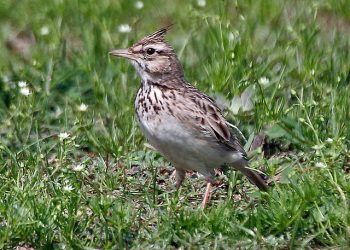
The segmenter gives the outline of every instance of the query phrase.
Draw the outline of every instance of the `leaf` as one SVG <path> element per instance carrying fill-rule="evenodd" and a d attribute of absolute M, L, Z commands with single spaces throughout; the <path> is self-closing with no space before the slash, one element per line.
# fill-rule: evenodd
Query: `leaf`
<path fill-rule="evenodd" d="M 246 88 L 241 95 L 242 110 L 245 112 L 247 111 L 251 111 L 253 109 L 254 105 L 253 100 L 254 90 L 254 86 L 252 85 Z"/>
<path fill-rule="evenodd" d="M 305 138 L 303 130 L 301 126 L 297 121 L 297 120 L 291 117 L 282 117 L 280 121 L 272 126 L 266 130 L 266 135 L 271 139 L 279 138 L 283 137 L 289 141 L 301 145 L 309 144 L 312 143 Z"/>
<path fill-rule="evenodd" d="M 231 110 L 233 114 L 238 114 L 240 111 L 241 109 L 241 112 L 248 112 L 252 110 L 253 110 L 254 106 L 253 100 L 254 92 L 254 86 L 248 86 L 242 93 L 240 96 L 234 96 L 231 102 L 230 110 Z"/>
<path fill-rule="evenodd" d="M 230 109 L 233 113 L 234 114 L 238 114 L 239 110 L 240 109 L 242 105 L 240 96 L 235 96 L 232 100 Z"/>
<path fill-rule="evenodd" d="M 280 125 L 276 124 L 273 125 L 273 126 L 266 130 L 266 135 L 271 139 L 273 139 L 283 137 L 287 135 L 287 133 Z"/>

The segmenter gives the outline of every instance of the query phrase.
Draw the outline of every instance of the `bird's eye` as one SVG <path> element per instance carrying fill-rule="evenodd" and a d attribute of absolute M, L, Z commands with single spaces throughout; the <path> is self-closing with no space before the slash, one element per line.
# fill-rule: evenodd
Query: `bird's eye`
<path fill-rule="evenodd" d="M 155 50 L 154 48 L 148 48 L 146 51 L 147 54 L 150 55 L 154 54 Z"/>

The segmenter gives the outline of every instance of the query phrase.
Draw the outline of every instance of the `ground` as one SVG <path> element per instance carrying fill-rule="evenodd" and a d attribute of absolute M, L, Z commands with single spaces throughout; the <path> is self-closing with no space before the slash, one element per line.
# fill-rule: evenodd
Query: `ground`
<path fill-rule="evenodd" d="M 350 2 L 331 0 L 289 1 L 276 0 L 262 1 L 186 1 L 113 1 L 43 0 L 21 1 L 3 0 L 0 6 L 0 195 L 0 249 L 49 249 L 198 249 L 225 249 L 230 248 L 253 249 L 346 249 L 350 241 L 350 148 Z M 167 38 L 176 50 L 183 65 L 186 79 L 198 88 L 213 97 L 224 111 L 225 117 L 241 130 L 246 140 L 242 139 L 246 149 L 257 148 L 250 152 L 250 167 L 261 170 L 269 176 L 270 190 L 266 193 L 260 192 L 239 173 L 227 168 L 217 173 L 218 184 L 214 189 L 208 206 L 203 211 L 200 206 L 205 186 L 204 177 L 190 172 L 181 189 L 176 193 L 172 167 L 169 162 L 147 146 L 134 118 L 133 102 L 139 83 L 135 70 L 124 60 L 108 57 L 109 50 L 128 47 L 144 36 L 172 22 L 174 26 Z"/>

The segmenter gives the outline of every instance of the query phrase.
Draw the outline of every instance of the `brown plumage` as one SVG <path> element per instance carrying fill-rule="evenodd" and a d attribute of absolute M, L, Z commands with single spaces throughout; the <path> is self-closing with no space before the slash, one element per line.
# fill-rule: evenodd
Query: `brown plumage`
<path fill-rule="evenodd" d="M 220 110 L 212 99 L 187 83 L 183 75 L 182 67 L 173 49 L 164 39 L 168 28 L 163 28 L 150 35 L 145 37 L 128 49 L 110 51 L 111 55 L 127 58 L 134 66 L 141 78 L 141 85 L 135 100 L 135 110 L 141 128 L 151 145 L 170 161 L 176 169 L 177 175 L 177 188 L 179 188 L 184 179 L 186 170 L 194 170 L 204 175 L 208 182 L 207 188 L 203 202 L 203 206 L 207 203 L 210 185 L 213 181 L 214 169 L 226 163 L 241 171 L 249 180 L 262 190 L 267 190 L 267 186 L 263 179 L 255 172 L 247 167 L 248 163 L 245 151 L 234 134 L 230 130 L 228 123 L 223 116 Z"/>

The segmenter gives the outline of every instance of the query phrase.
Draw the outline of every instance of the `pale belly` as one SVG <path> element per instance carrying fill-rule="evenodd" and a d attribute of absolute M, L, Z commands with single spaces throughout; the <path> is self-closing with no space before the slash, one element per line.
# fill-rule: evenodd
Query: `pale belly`
<path fill-rule="evenodd" d="M 157 118 L 144 121 L 139 121 L 141 128 L 150 144 L 154 147 L 174 165 L 174 167 L 189 170 L 194 170 L 206 175 L 214 169 L 229 161 L 231 153 L 230 153 L 219 148 L 219 146 L 205 140 L 204 137 L 200 138 L 192 133 L 189 129 L 178 122 L 173 116 L 169 116 L 166 122 L 160 122 Z"/>

